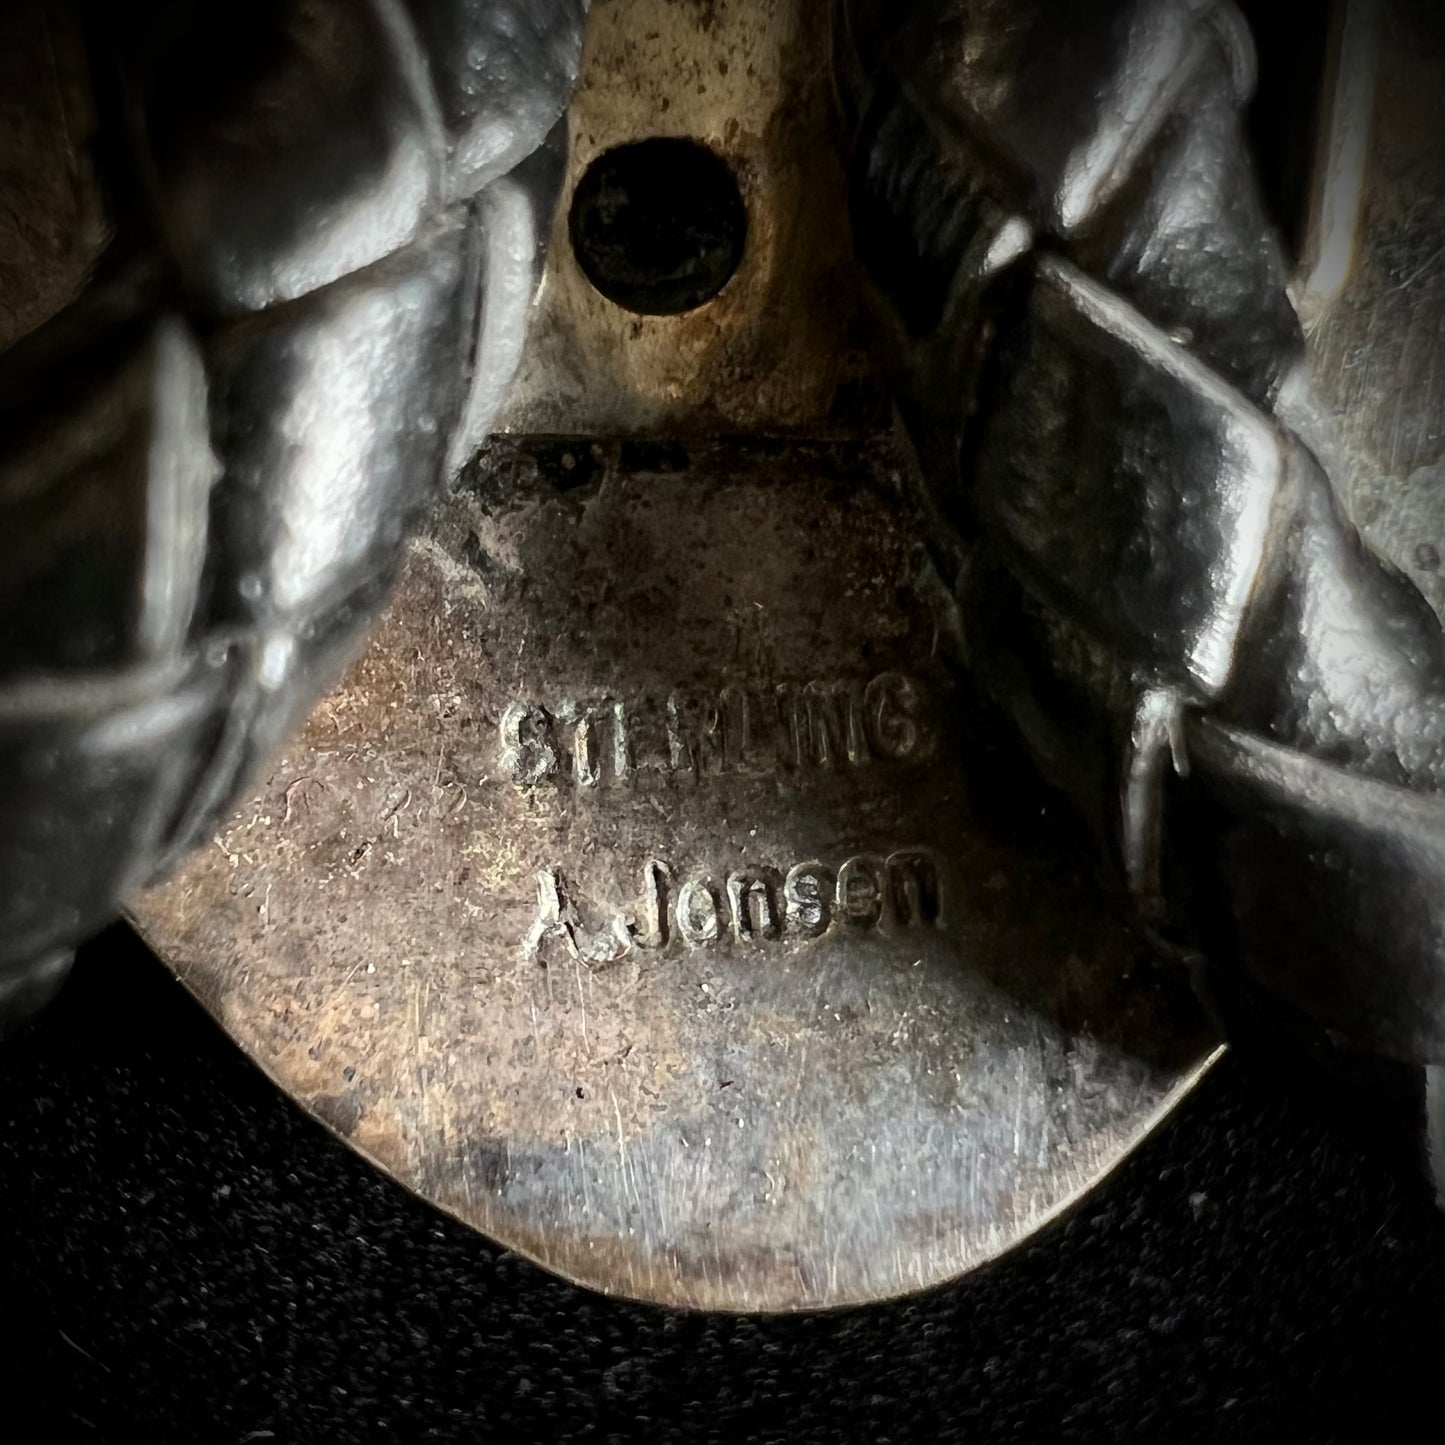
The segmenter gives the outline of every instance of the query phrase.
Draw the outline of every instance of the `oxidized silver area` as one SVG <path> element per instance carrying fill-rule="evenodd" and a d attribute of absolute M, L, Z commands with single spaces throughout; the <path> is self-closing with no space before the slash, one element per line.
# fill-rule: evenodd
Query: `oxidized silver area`
<path fill-rule="evenodd" d="M 1189 1088 L 1210 1051 L 1182 978 L 1167 976 L 1115 916 L 1040 792 L 1024 800 L 1004 725 L 982 710 L 944 659 L 947 628 L 890 482 L 898 460 L 876 446 L 554 441 L 498 445 L 413 554 L 399 595 L 371 649 L 215 845 L 141 907 L 146 935 L 259 1063 L 312 1111 L 405 1183 L 480 1229 L 581 1283 L 662 1302 L 737 1309 L 799 1308 L 875 1299 L 945 1280 L 1019 1241 L 1096 1180 Z"/>

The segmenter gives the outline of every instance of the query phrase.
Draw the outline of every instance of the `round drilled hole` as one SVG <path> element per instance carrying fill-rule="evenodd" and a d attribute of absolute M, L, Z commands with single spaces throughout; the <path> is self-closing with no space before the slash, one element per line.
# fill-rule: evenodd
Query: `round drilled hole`
<path fill-rule="evenodd" d="M 582 270 L 599 292 L 618 305 L 642 314 L 666 315 L 684 313 L 715 297 L 738 268 L 746 244 L 747 214 L 735 179 L 727 164 L 709 148 L 688 139 L 654 138 L 610 149 L 592 163 L 576 187 L 569 217 L 571 243 Z"/>

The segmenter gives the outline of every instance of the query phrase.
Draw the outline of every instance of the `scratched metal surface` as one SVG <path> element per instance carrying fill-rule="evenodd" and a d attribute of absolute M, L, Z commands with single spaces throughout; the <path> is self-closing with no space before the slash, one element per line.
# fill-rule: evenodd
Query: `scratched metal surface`
<path fill-rule="evenodd" d="M 1350 0 L 1343 5 L 1333 55 L 1335 71 L 1327 90 L 1311 251 L 1301 276 L 1298 304 L 1308 337 L 1311 379 L 1327 413 L 1325 436 L 1316 439 L 1346 491 L 1342 501 L 1368 541 L 1411 577 L 1437 612 L 1445 616 L 1445 378 L 1440 368 L 1445 351 L 1445 93 L 1440 82 L 1445 32 L 1434 0 Z"/>
<path fill-rule="evenodd" d="M 912 537 L 900 523 L 886 451 L 850 446 L 521 442 L 502 446 L 415 551 L 401 592 L 376 642 L 256 797 L 179 879 L 141 905 L 146 935 L 261 1065 L 311 1110 L 404 1182 L 455 1214 L 561 1273 L 606 1290 L 674 1303 L 748 1310 L 830 1305 L 888 1296 L 949 1278 L 1021 1239 L 1110 1168 L 1192 1083 L 1210 1049 L 1181 979 L 1159 968 L 1105 904 L 1082 845 L 1025 784 L 999 724 L 970 698 L 947 661 Z M 644 869 L 665 863 L 662 934 Z"/>

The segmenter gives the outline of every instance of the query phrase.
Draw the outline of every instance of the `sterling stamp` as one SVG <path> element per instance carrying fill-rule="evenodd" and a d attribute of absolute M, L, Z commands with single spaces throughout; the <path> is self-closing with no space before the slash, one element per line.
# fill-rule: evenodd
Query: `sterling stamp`
<path fill-rule="evenodd" d="M 891 671 L 861 680 L 813 679 L 803 684 L 778 683 L 770 687 L 728 684 L 707 698 L 673 690 L 664 698 L 563 699 L 549 704 L 514 702 L 503 713 L 500 725 L 501 768 L 519 784 L 571 781 L 581 787 L 631 783 L 638 772 L 693 773 L 795 773 L 811 769 L 923 760 L 931 743 L 924 718 L 926 702 L 915 682 L 904 674 Z"/>

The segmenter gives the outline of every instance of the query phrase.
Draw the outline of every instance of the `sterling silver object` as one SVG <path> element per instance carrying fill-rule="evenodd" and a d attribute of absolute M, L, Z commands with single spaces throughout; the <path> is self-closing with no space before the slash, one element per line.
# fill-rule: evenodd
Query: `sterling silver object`
<path fill-rule="evenodd" d="M 1434 385 L 1441 311 L 1422 302 L 1439 260 L 1439 142 L 1417 139 L 1392 197 L 1390 159 L 1369 151 L 1441 116 L 1440 44 L 1425 14 L 1406 6 L 1345 5 L 1335 45 L 1316 255 L 1299 289 L 1314 348 L 1288 295 L 1284 258 L 1250 177 L 1239 112 L 1252 87 L 1253 50 L 1232 6 L 1126 1 L 1081 9 L 961 3 L 852 8 L 852 71 L 861 134 L 854 210 L 875 276 L 896 305 L 904 398 L 941 528 L 956 544 L 975 672 L 1014 715 L 1042 767 L 1080 800 L 1147 916 L 1171 923 L 1250 988 L 1351 1048 L 1430 1068 L 1445 1059 L 1445 647 L 1439 618 L 1409 571 L 1438 595 L 1440 401 Z M 1416 93 L 1391 99 L 1381 44 L 1399 58 L 1416 46 Z M 1387 397 L 1395 432 L 1382 456 L 1367 413 Z M 1373 351 L 1395 312 L 1409 360 Z M 1366 545 L 1345 507 L 1370 518 L 1383 552 Z M 1413 205 L 1408 228 L 1381 206 Z"/>
<path fill-rule="evenodd" d="M 536 315 L 495 437 L 462 476 L 417 544 L 372 646 L 205 850 L 135 910 L 144 934 L 265 1069 L 352 1144 L 429 1199 L 567 1277 L 613 1292 L 697 1308 L 792 1309 L 881 1299 L 950 1278 L 1026 1237 L 1093 1184 L 1187 1093 L 1216 1047 L 1179 971 L 1162 965 L 1096 880 L 1063 810 L 1029 783 L 1002 717 L 982 710 L 956 657 L 957 617 L 903 483 L 908 461 L 860 345 L 859 275 L 847 242 L 845 178 L 828 75 L 831 31 L 823 8 L 626 0 L 594 7 L 568 123 L 568 162 Z M 747 228 L 736 270 L 708 302 L 678 311 L 669 294 L 613 301 L 588 276 L 624 271 L 599 208 L 634 205 L 660 167 L 658 204 L 707 187 L 715 155 L 725 190 L 687 222 L 702 255 L 729 257 L 727 187 L 736 186 Z M 653 141 L 662 133 L 702 145 L 629 171 L 626 146 Z"/>
<path fill-rule="evenodd" d="M 678 1305 L 779 1310 L 873 1300 L 948 1279 L 1026 1238 L 1114 1168 L 1199 1079 L 1218 1047 L 1177 960 L 1207 958 L 1254 1008 L 1435 1081 L 1445 1022 L 1438 948 L 1440 711 L 1438 404 L 1408 373 L 1438 354 L 1439 303 L 1401 321 L 1408 392 L 1385 466 L 1362 419 L 1381 392 L 1344 354 L 1372 356 L 1381 293 L 1435 285 L 1418 217 L 1442 205 L 1424 176 L 1372 165 L 1400 107 L 1363 80 L 1390 49 L 1432 60 L 1413 10 L 1341 10 L 1308 257 L 1294 273 L 1252 184 L 1240 117 L 1254 81 L 1249 33 L 1231 5 L 1165 0 L 1037 4 L 597 0 L 583 32 L 580 6 L 380 1 L 352 7 L 275 3 L 279 50 L 236 8 L 234 86 L 198 85 L 198 36 L 162 25 L 86 33 L 25 11 L 4 23 L 73 78 L 108 57 L 105 84 L 56 91 L 75 135 L 118 97 L 141 226 L 116 225 L 82 145 L 31 177 L 74 254 L 17 228 L 0 260 L 43 281 L 9 324 L 0 504 L 15 508 L 0 709 L 16 823 L 0 840 L 0 943 L 16 1007 L 54 983 L 66 950 L 144 878 L 200 847 L 130 908 L 144 935 L 252 1057 L 309 1110 L 409 1187 L 549 1267 L 598 1288 Z M 301 727 L 318 691 L 352 655 L 401 569 L 368 648 Z M 1127 884 L 1130 907 L 1098 876 L 1088 834 Z"/>

